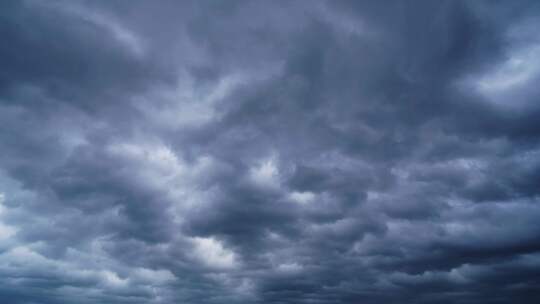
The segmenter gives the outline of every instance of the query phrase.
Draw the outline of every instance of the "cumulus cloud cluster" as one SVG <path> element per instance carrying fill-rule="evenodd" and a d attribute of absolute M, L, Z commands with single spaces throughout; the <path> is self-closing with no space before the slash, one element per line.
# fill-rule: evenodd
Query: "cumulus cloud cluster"
<path fill-rule="evenodd" d="M 78 1 L 1 1 L 0 7 L 0 302 L 13 304 L 114 303 L 540 303 L 540 87 L 540 3 L 530 1 Z"/>

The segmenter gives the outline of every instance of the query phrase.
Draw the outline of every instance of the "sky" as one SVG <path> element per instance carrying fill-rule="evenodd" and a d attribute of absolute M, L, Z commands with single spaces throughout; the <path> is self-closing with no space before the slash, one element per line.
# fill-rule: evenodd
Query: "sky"
<path fill-rule="evenodd" d="M 309 304 L 459 304 L 540 303 L 540 1 L 325 1 L 321 0 L 275 1 L 124 1 L 0 0 L 0 303 L 19 304 L 172 304 Z"/>

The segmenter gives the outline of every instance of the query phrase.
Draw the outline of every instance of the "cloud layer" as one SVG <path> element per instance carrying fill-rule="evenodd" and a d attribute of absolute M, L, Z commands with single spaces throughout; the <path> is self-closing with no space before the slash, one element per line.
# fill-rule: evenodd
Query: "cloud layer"
<path fill-rule="evenodd" d="M 2 1 L 0 13 L 0 302 L 13 304 L 106 303 L 538 303 L 540 299 L 540 110 L 538 82 L 540 78 L 540 5 L 534 1 L 491 2 L 485 1 L 256 1 L 29 1 Z"/>

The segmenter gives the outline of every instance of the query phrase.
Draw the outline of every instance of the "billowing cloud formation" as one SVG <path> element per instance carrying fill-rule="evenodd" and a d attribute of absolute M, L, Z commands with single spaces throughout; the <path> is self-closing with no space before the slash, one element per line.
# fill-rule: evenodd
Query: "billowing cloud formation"
<path fill-rule="evenodd" d="M 540 106 L 538 102 L 540 71 L 540 5 L 535 1 L 139 1 L 28 1 L 2 1 L 0 18 L 0 302 L 13 304 L 104 303 L 540 303 Z"/>

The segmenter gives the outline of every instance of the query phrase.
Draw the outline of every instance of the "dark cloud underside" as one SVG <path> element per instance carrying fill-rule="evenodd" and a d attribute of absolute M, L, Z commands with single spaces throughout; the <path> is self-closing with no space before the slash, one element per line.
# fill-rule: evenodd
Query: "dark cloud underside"
<path fill-rule="evenodd" d="M 74 1 L 7 1 L 0 3 L 0 267 L 0 302 L 13 304 L 134 303 L 540 303 L 540 89 L 540 5 L 534 1 Z"/>

